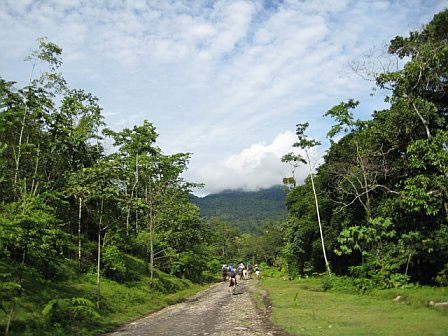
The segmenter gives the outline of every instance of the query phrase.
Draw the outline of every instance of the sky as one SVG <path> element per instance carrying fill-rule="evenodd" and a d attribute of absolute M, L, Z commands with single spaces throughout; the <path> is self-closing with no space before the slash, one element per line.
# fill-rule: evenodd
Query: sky
<path fill-rule="evenodd" d="M 384 93 L 371 91 L 374 83 L 365 78 L 360 68 L 354 72 L 354 65 L 366 64 L 374 70 L 390 61 L 383 54 L 384 46 L 397 35 L 406 36 L 429 22 L 436 13 L 448 7 L 447 0 L 178 0 L 0 0 L 0 77 L 23 85 L 29 80 L 31 65 L 22 60 L 36 48 L 36 39 L 45 36 L 63 49 L 61 70 L 70 87 L 83 89 L 98 97 L 107 126 L 116 131 L 142 124 L 145 119 L 153 123 L 159 135 L 157 143 L 165 154 L 192 152 L 188 171 L 183 175 L 188 181 L 206 184 L 204 188 L 194 192 L 200 196 L 228 189 L 257 190 L 282 183 L 282 178 L 291 175 L 291 168 L 280 160 L 285 153 L 291 152 L 297 123 L 309 122 L 308 135 L 322 142 L 311 154 L 313 167 L 317 166 L 328 147 L 326 135 L 333 121 L 322 115 L 331 107 L 352 98 L 361 102 L 354 115 L 365 120 L 375 110 L 385 108 Z M 308 168 L 303 166 L 295 171 L 299 184 L 308 173 Z"/>

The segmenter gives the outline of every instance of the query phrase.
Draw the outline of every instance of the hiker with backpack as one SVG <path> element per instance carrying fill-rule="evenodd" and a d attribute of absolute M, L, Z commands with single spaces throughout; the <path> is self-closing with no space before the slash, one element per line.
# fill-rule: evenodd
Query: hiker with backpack
<path fill-rule="evenodd" d="M 229 290 L 230 294 L 231 294 L 235 295 L 236 291 L 237 282 L 236 275 L 237 273 L 235 268 L 233 266 L 230 271 L 229 284 Z"/>
<path fill-rule="evenodd" d="M 257 281 L 260 280 L 260 273 L 261 269 L 260 268 L 256 263 L 255 268 L 255 272 Z"/>
<path fill-rule="evenodd" d="M 223 265 L 221 270 L 222 272 L 222 278 L 223 282 L 226 282 L 227 281 L 228 269 L 227 265 Z"/>
<path fill-rule="evenodd" d="M 238 270 L 239 280 L 242 280 L 243 279 L 243 275 L 244 271 L 245 268 L 243 263 L 240 263 L 238 267 Z"/>
<path fill-rule="evenodd" d="M 247 271 L 248 279 L 252 278 L 251 277 L 252 272 L 253 268 L 252 264 L 249 262 L 248 261 L 247 267 Z"/>

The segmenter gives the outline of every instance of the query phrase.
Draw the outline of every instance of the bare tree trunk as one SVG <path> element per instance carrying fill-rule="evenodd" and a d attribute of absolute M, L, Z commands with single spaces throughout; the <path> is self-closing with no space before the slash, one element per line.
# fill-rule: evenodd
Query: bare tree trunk
<path fill-rule="evenodd" d="M 149 243 L 150 251 L 150 278 L 151 284 L 153 283 L 154 273 L 154 228 L 153 217 L 151 213 L 150 218 L 150 239 Z"/>
<path fill-rule="evenodd" d="M 148 187 L 146 187 L 145 190 L 145 200 L 149 207 L 148 212 L 147 223 L 147 227 L 149 231 L 149 243 L 148 241 L 149 249 L 149 263 L 150 279 L 150 283 L 152 286 L 153 282 L 154 272 L 154 241 L 153 243 L 154 237 L 154 217 L 152 197 L 148 191 Z"/>
<path fill-rule="evenodd" d="M 17 182 L 21 156 L 21 148 L 26 121 L 26 118 L 28 114 L 29 110 L 26 97 L 25 98 L 25 105 L 21 128 L 19 136 L 17 157 L 15 158 L 15 162 L 16 166 L 15 169 L 14 184 L 18 183 Z M 29 85 L 31 85 L 33 75 L 36 65 L 36 60 L 33 64 L 31 72 L 29 81 Z"/>
<path fill-rule="evenodd" d="M 101 231 L 102 225 L 103 207 L 104 201 L 105 200 L 101 199 L 100 216 L 98 227 L 98 245 L 97 266 L 97 308 L 101 307 L 100 306 L 100 298 L 101 294 L 100 281 L 100 272 L 101 252 Z"/>
<path fill-rule="evenodd" d="M 140 155 L 136 154 L 135 177 L 135 180 L 132 189 L 131 188 L 130 202 L 132 202 L 134 195 L 135 190 L 138 183 L 138 162 L 139 156 Z M 131 205 L 128 205 L 126 221 L 126 234 L 129 235 L 130 218 L 131 212 Z"/>
<path fill-rule="evenodd" d="M 31 187 L 31 193 L 34 197 L 37 191 L 38 185 L 39 184 L 36 180 L 39 164 L 40 150 L 40 144 L 38 144 L 36 156 L 36 161 L 35 168 L 33 173 L 33 177 Z"/>
<path fill-rule="evenodd" d="M 80 269 L 81 265 L 82 249 L 81 232 L 82 214 L 82 197 L 79 197 L 79 201 L 78 220 L 78 266 Z"/>
<path fill-rule="evenodd" d="M 7 336 L 9 332 L 10 325 L 14 314 L 14 305 L 13 305 L 10 310 L 8 314 L 7 322 L 5 330 L 5 336 Z"/>
<path fill-rule="evenodd" d="M 366 168 L 360 153 L 359 152 L 359 147 L 357 141 L 356 143 L 357 157 L 360 165 L 363 177 L 364 184 L 364 188 L 366 197 L 365 207 L 366 211 L 366 215 L 367 223 L 371 217 L 370 197 L 369 192 L 369 186 L 367 176 Z"/>
<path fill-rule="evenodd" d="M 417 108 L 415 104 L 416 103 L 412 103 L 414 109 L 417 115 L 420 119 L 421 120 L 426 132 L 427 138 L 430 139 L 431 139 L 432 135 L 431 136 L 430 130 L 428 125 L 428 121 L 425 119 L 423 117 Z"/>
<path fill-rule="evenodd" d="M 306 149 L 306 153 L 308 160 L 308 164 L 310 172 L 310 175 L 312 186 L 315 201 L 317 217 L 319 226 L 321 241 L 322 249 L 326 267 L 328 273 L 330 277 L 331 275 L 331 271 L 329 263 L 326 254 L 323 232 L 321 223 L 320 216 L 318 201 L 314 183 L 313 172 L 312 174 L 311 164 L 308 152 Z"/>
<path fill-rule="evenodd" d="M 412 255 L 412 253 L 410 253 L 408 258 L 406 266 L 405 275 L 409 274 L 408 273 L 409 266 Z"/>

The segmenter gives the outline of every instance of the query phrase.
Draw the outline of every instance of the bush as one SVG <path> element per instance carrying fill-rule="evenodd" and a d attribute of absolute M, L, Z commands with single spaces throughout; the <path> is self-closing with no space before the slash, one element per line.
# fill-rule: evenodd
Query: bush
<path fill-rule="evenodd" d="M 448 286 L 448 263 L 444 265 L 444 267 L 438 274 L 435 278 L 435 280 L 439 286 Z"/>
<path fill-rule="evenodd" d="M 327 275 L 322 278 L 322 282 L 321 285 L 323 290 L 326 291 L 327 291 L 333 288 L 333 284 L 332 279 L 331 277 Z"/>
<path fill-rule="evenodd" d="M 114 245 L 110 245 L 105 247 L 103 251 L 103 261 L 105 274 L 110 278 L 115 280 L 120 281 L 124 280 L 126 273 L 125 258 L 124 254 Z"/>
<path fill-rule="evenodd" d="M 74 321 L 78 321 L 89 322 L 94 319 L 101 317 L 96 310 L 93 302 L 85 298 L 79 297 L 75 297 L 71 299 L 53 299 L 46 304 L 42 311 L 42 315 L 44 319 L 44 323 L 51 327 L 58 329 L 64 329 L 68 327 L 71 327 Z"/>

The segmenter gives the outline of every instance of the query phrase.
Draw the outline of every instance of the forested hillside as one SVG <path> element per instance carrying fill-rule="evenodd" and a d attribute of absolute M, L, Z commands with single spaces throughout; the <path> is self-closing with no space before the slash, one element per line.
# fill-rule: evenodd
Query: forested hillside
<path fill-rule="evenodd" d="M 284 186 L 279 186 L 273 187 L 253 192 L 238 191 L 230 190 L 215 194 L 208 195 L 202 198 L 196 197 L 192 198 L 194 204 L 199 207 L 201 216 L 208 218 L 216 217 L 237 227 L 241 232 L 250 233 L 259 233 L 265 224 L 270 222 L 283 220 L 287 213 L 285 202 L 287 192 Z"/>

